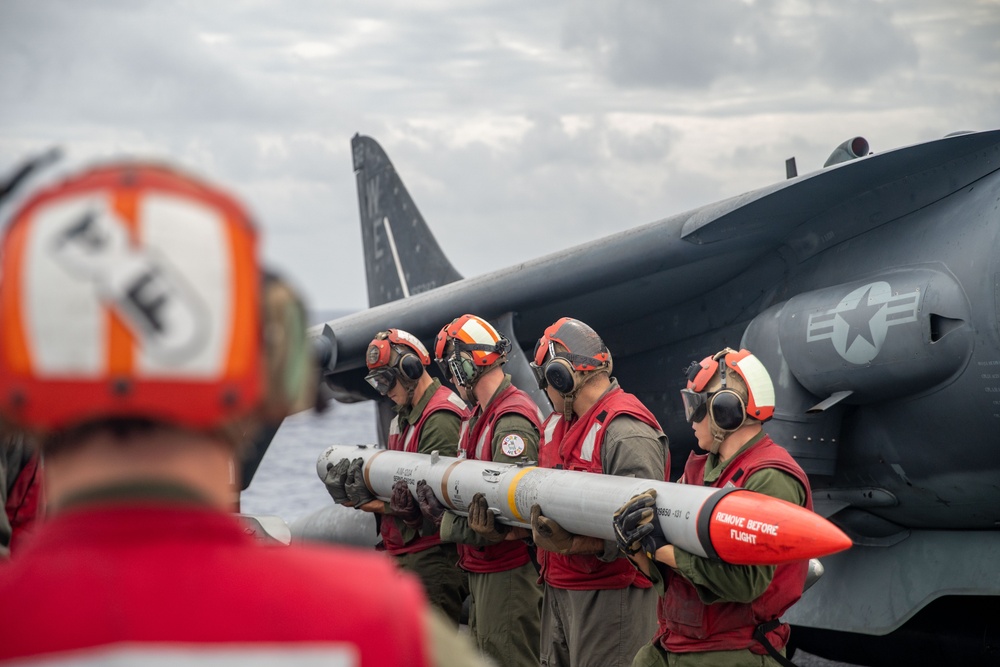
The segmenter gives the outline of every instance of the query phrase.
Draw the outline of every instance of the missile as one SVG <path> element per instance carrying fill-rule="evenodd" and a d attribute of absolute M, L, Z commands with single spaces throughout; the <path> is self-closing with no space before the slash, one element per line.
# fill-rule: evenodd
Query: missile
<path fill-rule="evenodd" d="M 417 482 L 424 479 L 444 506 L 464 516 L 475 493 L 483 493 L 497 520 L 505 524 L 530 528 L 530 509 L 535 504 L 540 505 L 542 513 L 573 533 L 614 541 L 613 513 L 632 497 L 651 488 L 656 490 L 656 517 L 668 542 L 690 553 L 739 565 L 772 565 L 815 558 L 850 548 L 852 541 L 833 524 L 813 512 L 792 503 L 740 488 L 717 488 L 537 467 L 396 451 L 362 445 L 332 445 L 321 454 L 317 462 L 317 474 L 324 479 L 329 465 L 344 459 L 363 459 L 364 480 L 369 490 L 384 502 L 390 499 L 394 482 L 404 479 L 413 493 Z"/>

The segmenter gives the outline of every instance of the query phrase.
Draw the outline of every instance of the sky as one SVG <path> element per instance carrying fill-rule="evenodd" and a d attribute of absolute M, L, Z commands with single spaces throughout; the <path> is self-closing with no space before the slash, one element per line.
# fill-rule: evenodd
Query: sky
<path fill-rule="evenodd" d="M 1000 0 L 528 0 L 283 0 L 212 1 L 0 0 L 0 175 L 53 144 L 61 146 L 69 160 L 84 162 L 124 154 L 170 160 L 232 190 L 251 209 L 263 230 L 265 260 L 296 283 L 316 310 L 360 310 L 368 305 L 349 139 L 358 131 L 380 142 L 455 268 L 472 277 L 783 180 L 786 159 L 795 156 L 800 175 L 820 168 L 832 150 L 845 139 L 863 135 L 874 153 L 941 137 L 954 131 L 1000 129 Z"/>

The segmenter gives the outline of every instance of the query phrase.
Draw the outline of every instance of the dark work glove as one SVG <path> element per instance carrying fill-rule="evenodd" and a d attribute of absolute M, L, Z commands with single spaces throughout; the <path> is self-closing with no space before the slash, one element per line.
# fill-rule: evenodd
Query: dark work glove
<path fill-rule="evenodd" d="M 566 530 L 555 521 L 542 515 L 540 506 L 536 504 L 531 507 L 531 519 L 532 537 L 536 546 L 548 551 L 561 554 L 568 554 L 572 551 L 574 534 Z"/>
<path fill-rule="evenodd" d="M 345 490 L 351 502 L 356 508 L 376 498 L 374 496 L 365 484 L 363 468 L 363 459 L 359 457 L 351 461 L 345 484 Z"/>
<path fill-rule="evenodd" d="M 493 542 L 499 542 L 504 540 L 506 535 L 509 531 L 509 527 L 496 521 L 493 513 L 489 508 L 485 496 L 481 493 L 476 493 L 473 497 L 468 509 L 468 519 L 469 525 L 476 533 Z"/>
<path fill-rule="evenodd" d="M 327 473 L 324 480 L 328 492 L 336 503 L 341 504 L 349 502 L 350 500 L 345 488 L 350 463 L 349 459 L 343 458 L 336 464 L 328 461 L 327 468 Z"/>
<path fill-rule="evenodd" d="M 406 525 L 416 529 L 422 525 L 423 521 L 423 516 L 416 500 L 410 492 L 406 480 L 397 480 L 392 487 L 392 495 L 390 501 L 390 509 L 392 513 L 400 518 Z"/>
<path fill-rule="evenodd" d="M 447 508 L 439 502 L 432 490 L 425 480 L 420 480 L 417 484 L 415 492 L 420 509 L 424 516 L 440 528 L 442 517 Z"/>
<path fill-rule="evenodd" d="M 656 493 L 655 489 L 650 489 L 642 493 L 634 496 L 615 512 L 613 520 L 616 537 L 619 548 L 628 555 L 634 555 L 642 551 L 653 561 L 657 549 L 668 544 L 656 516 L 655 503 Z"/>

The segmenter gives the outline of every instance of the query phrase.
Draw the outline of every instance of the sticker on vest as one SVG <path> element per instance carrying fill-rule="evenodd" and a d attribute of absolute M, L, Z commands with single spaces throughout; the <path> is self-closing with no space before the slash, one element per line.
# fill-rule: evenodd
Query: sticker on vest
<path fill-rule="evenodd" d="M 523 439 L 519 435 L 511 434 L 505 437 L 501 444 L 501 448 L 505 455 L 512 457 L 520 456 L 525 450 L 525 444 Z"/>

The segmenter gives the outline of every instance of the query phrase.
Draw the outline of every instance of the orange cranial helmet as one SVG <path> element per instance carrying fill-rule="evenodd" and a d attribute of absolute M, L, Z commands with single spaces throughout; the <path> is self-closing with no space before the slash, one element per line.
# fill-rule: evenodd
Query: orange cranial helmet
<path fill-rule="evenodd" d="M 214 429 L 254 415 L 277 417 L 309 401 L 305 393 L 316 387 L 305 332 L 305 314 L 301 303 L 283 282 L 264 275 L 257 259 L 257 232 L 243 208 L 227 194 L 192 177 L 160 165 L 144 163 L 116 163 L 87 170 L 31 195 L 12 217 L 0 243 L 0 417 L 19 426 L 45 433 L 107 418 L 140 418 L 198 429 Z"/>
<path fill-rule="evenodd" d="M 473 386 L 482 373 L 496 365 L 504 363 L 511 346 L 510 341 L 485 320 L 475 315 L 466 314 L 452 321 L 439 332 L 435 340 L 435 357 L 445 377 L 452 376 L 458 385 L 469 387 Z"/>
<path fill-rule="evenodd" d="M 685 417 L 690 422 L 700 422 L 707 415 L 714 430 L 723 433 L 734 431 L 744 424 L 747 418 L 763 422 L 773 416 L 775 404 L 775 391 L 768 372 L 759 359 L 747 350 L 736 351 L 730 348 L 725 349 L 698 362 L 692 362 L 687 371 L 687 385 L 681 392 L 685 410 Z"/>

